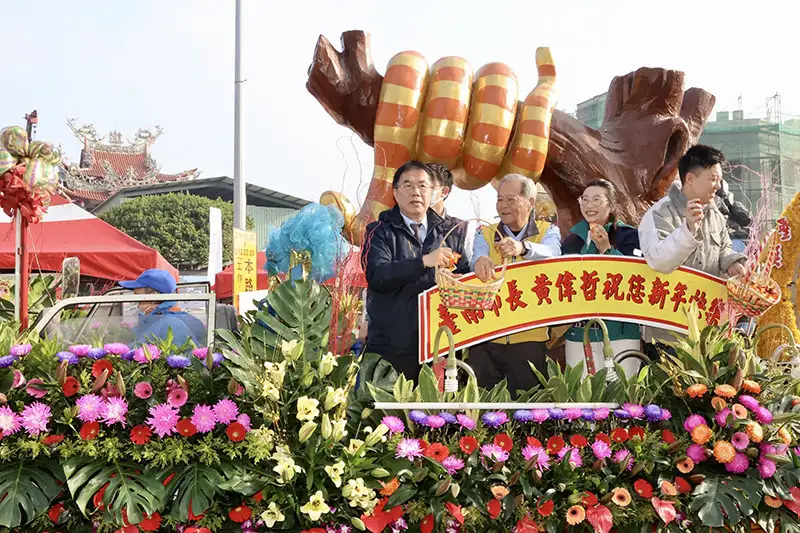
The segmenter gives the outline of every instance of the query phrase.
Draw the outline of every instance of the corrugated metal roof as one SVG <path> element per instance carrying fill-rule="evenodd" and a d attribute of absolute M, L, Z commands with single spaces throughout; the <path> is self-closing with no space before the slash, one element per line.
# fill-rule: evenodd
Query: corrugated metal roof
<path fill-rule="evenodd" d="M 257 249 L 262 250 L 266 248 L 267 243 L 270 230 L 279 226 L 291 218 L 299 212 L 297 209 L 264 207 L 247 205 L 247 216 L 253 220 L 254 224 L 254 230 L 257 235 Z"/>

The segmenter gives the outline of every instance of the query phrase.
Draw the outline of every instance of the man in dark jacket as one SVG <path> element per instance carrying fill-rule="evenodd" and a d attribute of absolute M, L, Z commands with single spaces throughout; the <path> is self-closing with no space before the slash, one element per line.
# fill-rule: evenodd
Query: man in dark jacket
<path fill-rule="evenodd" d="M 446 233 L 452 226 L 430 208 L 435 182 L 434 173 L 428 166 L 417 161 L 409 161 L 396 171 L 393 178 L 393 194 L 397 204 L 394 208 L 381 213 L 378 220 L 368 226 L 362 254 L 368 286 L 367 309 L 369 321 L 366 351 L 379 354 L 409 379 L 415 379 L 419 373 L 418 352 L 418 295 L 435 284 L 434 270 L 437 265 L 443 266 L 456 265 L 457 273 L 468 273 L 469 268 L 462 241 L 452 234 L 443 246 L 439 248 Z"/>

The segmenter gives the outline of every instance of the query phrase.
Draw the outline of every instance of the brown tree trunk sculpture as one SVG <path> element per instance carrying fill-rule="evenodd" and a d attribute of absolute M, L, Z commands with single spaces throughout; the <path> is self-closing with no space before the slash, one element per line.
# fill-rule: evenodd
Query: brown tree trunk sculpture
<path fill-rule="evenodd" d="M 586 183 L 600 177 L 613 181 L 618 190 L 620 215 L 626 222 L 637 224 L 646 209 L 663 195 L 677 176 L 678 161 L 688 147 L 696 142 L 714 105 L 714 96 L 701 89 L 692 88 L 683 93 L 683 72 L 658 68 L 641 68 L 636 71 L 613 79 L 610 85 L 604 120 L 599 130 L 590 128 L 563 112 L 555 111 L 552 120 L 546 165 L 541 180 L 557 205 L 561 230 L 571 227 L 581 217 L 576 200 Z M 342 52 L 337 51 L 323 35 L 316 44 L 314 60 L 309 69 L 308 90 L 337 122 L 352 129 L 370 146 L 374 146 L 374 126 L 382 78 L 373 65 L 369 48 L 369 35 L 362 31 L 349 31 L 342 34 Z"/>

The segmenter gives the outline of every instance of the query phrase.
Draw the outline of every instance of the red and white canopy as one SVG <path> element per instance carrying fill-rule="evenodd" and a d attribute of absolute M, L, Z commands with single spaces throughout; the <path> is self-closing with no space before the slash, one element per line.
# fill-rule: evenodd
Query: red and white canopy
<path fill-rule="evenodd" d="M 112 280 L 136 279 L 145 269 L 159 268 L 169 271 L 178 279 L 178 272 L 157 251 L 143 244 L 60 196 L 53 194 L 50 207 L 40 224 L 29 225 L 28 249 L 32 271 L 60 271 L 64 258 L 78 256 L 82 275 Z M 0 269 L 12 271 L 15 267 L 16 229 L 12 219 L 0 210 Z"/>

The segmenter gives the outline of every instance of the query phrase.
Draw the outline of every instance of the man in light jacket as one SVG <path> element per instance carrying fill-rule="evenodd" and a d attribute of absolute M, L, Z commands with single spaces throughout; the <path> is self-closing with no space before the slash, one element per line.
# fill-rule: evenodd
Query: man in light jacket
<path fill-rule="evenodd" d="M 735 277 L 745 274 L 745 255 L 733 251 L 727 228 L 727 221 L 717 208 L 714 197 L 722 182 L 722 164 L 725 160 L 722 152 L 712 147 L 701 145 L 690 147 L 679 163 L 680 186 L 673 184 L 667 195 L 651 207 L 644 216 L 639 227 L 641 249 L 648 265 L 657 272 L 670 273 L 682 266 L 690 267 L 717 277 Z M 674 340 L 674 334 L 653 328 L 644 328 L 644 341 L 658 343 Z M 653 353 L 654 346 L 649 346 L 646 351 Z"/>

